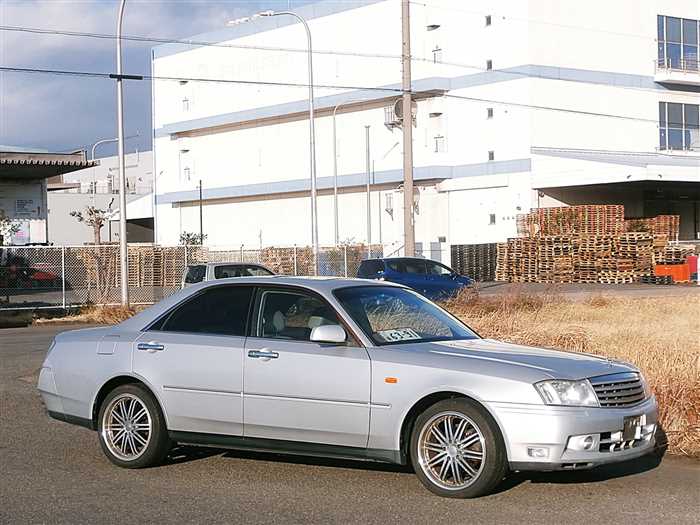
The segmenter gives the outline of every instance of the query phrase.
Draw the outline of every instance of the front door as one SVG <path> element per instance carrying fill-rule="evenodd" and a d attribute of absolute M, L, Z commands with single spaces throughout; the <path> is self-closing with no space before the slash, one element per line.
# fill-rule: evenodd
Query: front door
<path fill-rule="evenodd" d="M 137 340 L 133 355 L 133 371 L 150 383 L 161 400 L 166 416 L 169 430 L 241 436 L 243 432 L 243 365 L 246 327 L 253 286 L 221 285 L 206 288 L 163 317 Z"/>
<path fill-rule="evenodd" d="M 250 437 L 317 443 L 366 448 L 369 428 L 370 378 L 370 361 L 366 350 L 352 341 L 342 345 L 310 342 L 310 335 L 313 328 L 322 324 L 340 324 L 335 311 L 321 298 L 311 293 L 292 288 L 275 287 L 259 290 L 252 334 L 246 341 L 244 392 L 245 436 Z"/>

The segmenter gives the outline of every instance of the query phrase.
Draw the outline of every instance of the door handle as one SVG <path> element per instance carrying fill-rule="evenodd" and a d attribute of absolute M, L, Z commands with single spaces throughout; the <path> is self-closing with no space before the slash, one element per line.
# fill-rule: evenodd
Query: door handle
<path fill-rule="evenodd" d="M 248 357 L 253 358 L 261 358 L 265 360 L 273 359 L 277 359 L 280 353 L 267 350 L 249 350 L 248 353 Z"/>
<path fill-rule="evenodd" d="M 151 352 L 151 353 L 164 350 L 164 345 L 153 341 L 145 343 L 143 342 L 137 344 L 137 349 L 140 350 Z"/>

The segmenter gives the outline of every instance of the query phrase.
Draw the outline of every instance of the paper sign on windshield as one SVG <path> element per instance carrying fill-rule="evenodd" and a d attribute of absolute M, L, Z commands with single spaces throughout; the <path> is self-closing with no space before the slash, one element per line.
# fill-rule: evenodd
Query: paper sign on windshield
<path fill-rule="evenodd" d="M 399 329 L 384 330 L 376 332 L 376 333 L 387 342 L 394 342 L 412 340 L 420 340 L 421 336 L 411 328 L 401 328 Z"/>

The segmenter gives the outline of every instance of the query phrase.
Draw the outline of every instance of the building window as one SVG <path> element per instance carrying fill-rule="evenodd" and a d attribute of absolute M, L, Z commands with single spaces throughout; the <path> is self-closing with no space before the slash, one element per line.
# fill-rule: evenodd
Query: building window
<path fill-rule="evenodd" d="M 446 151 L 445 137 L 441 135 L 438 135 L 434 137 L 434 142 L 435 146 L 434 151 L 436 153 L 441 153 Z"/>
<path fill-rule="evenodd" d="M 491 151 L 488 151 L 488 160 L 491 161 L 495 160 L 495 153 L 493 150 L 489 150 Z"/>
<path fill-rule="evenodd" d="M 700 24 L 699 20 L 657 15 L 658 67 L 664 68 L 699 71 L 698 59 Z"/>
<path fill-rule="evenodd" d="M 486 70 L 492 70 L 493 68 L 493 64 L 491 59 L 490 59 L 486 61 Z"/>
<path fill-rule="evenodd" d="M 492 108 L 487 108 L 487 119 L 492 119 L 494 115 L 494 109 Z"/>
<path fill-rule="evenodd" d="M 496 214 L 492 213 L 490 214 L 489 215 L 489 225 L 495 225 L 496 223 Z"/>
<path fill-rule="evenodd" d="M 492 22 L 492 16 L 490 15 L 486 15 L 485 18 L 485 25 L 487 26 L 491 26 Z"/>
<path fill-rule="evenodd" d="M 659 102 L 659 138 L 661 150 L 700 150 L 699 121 L 700 105 L 694 104 L 687 104 Z"/>
<path fill-rule="evenodd" d="M 433 55 L 433 59 L 434 63 L 437 63 L 442 61 L 442 50 L 439 46 L 435 46 L 435 47 L 432 51 Z"/>

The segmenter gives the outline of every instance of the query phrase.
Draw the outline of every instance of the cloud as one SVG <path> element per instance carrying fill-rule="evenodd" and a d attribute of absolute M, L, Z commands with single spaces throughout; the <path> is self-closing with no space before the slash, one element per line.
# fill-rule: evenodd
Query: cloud
<path fill-rule="evenodd" d="M 116 136 L 115 84 L 111 80 L 14 73 L 0 73 L 0 144 L 42 147 L 58 151 L 87 146 L 102 138 Z M 261 2 L 235 1 L 219 1 L 129 0 L 126 7 L 123 30 L 124 35 L 151 36 L 162 38 L 180 38 L 222 28 L 225 21 L 260 8 Z M 115 67 L 115 41 L 109 40 L 0 31 L 0 64 L 7 66 L 113 72 Z M 116 32 L 117 1 L 95 0 L 72 1 L 2 0 L 0 4 L 0 21 L 2 25 L 112 34 Z M 127 135 L 140 131 L 141 137 L 129 146 L 146 149 L 151 147 L 151 98 L 149 82 L 128 82 L 125 91 L 125 126 Z M 150 71 L 150 43 L 125 42 L 124 61 L 126 73 L 146 73 Z M 113 154 L 107 146 L 102 154 Z"/>

